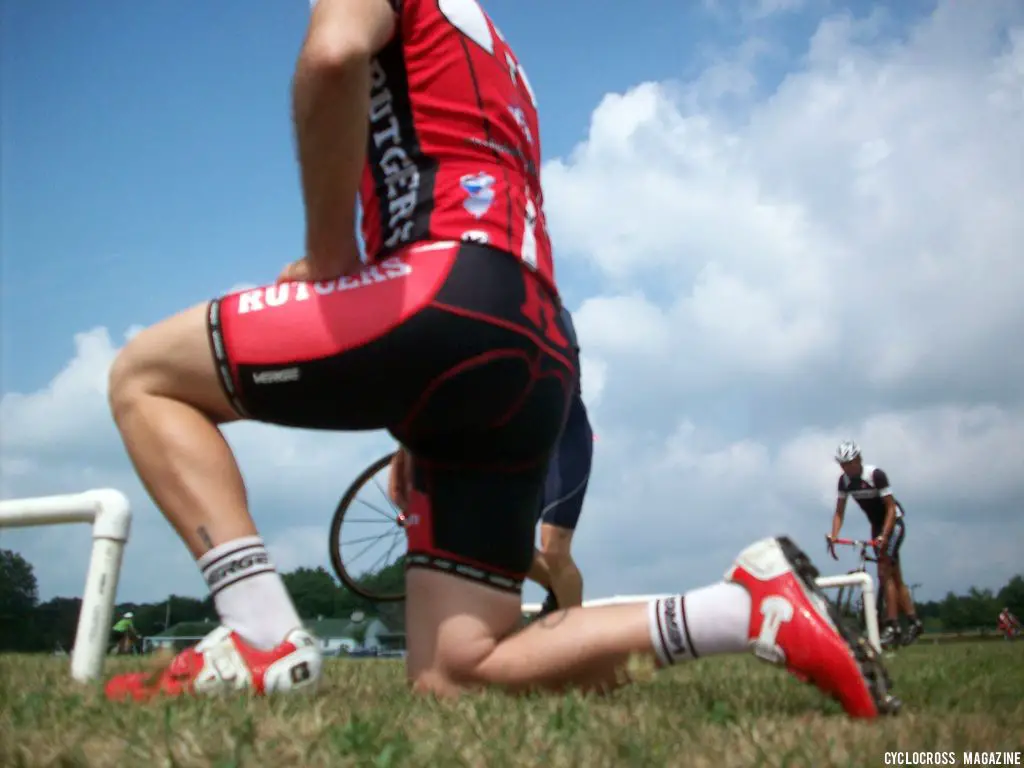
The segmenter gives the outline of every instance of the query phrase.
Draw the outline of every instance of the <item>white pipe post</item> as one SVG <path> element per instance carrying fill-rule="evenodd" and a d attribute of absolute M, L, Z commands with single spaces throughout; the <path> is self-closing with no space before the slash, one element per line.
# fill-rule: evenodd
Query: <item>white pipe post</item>
<path fill-rule="evenodd" d="M 101 674 L 106 654 L 124 547 L 129 537 L 131 517 L 129 502 L 123 493 L 114 489 L 97 489 L 82 493 L 0 501 L 0 527 L 29 527 L 87 522 L 93 522 L 93 544 L 71 659 L 71 675 L 76 681 L 84 682 L 96 679 Z"/>
<path fill-rule="evenodd" d="M 860 586 L 863 594 L 864 618 L 869 642 L 878 654 L 882 653 L 877 615 L 877 604 L 873 579 L 868 573 L 862 571 L 853 573 L 827 577 L 820 577 L 815 581 L 820 588 L 829 588 L 853 586 Z"/>
<path fill-rule="evenodd" d="M 82 494 L 94 509 L 93 547 L 71 661 L 71 677 L 82 683 L 98 678 L 102 671 L 108 645 L 124 548 L 130 531 L 130 506 L 124 494 L 112 489 L 101 489 Z"/>

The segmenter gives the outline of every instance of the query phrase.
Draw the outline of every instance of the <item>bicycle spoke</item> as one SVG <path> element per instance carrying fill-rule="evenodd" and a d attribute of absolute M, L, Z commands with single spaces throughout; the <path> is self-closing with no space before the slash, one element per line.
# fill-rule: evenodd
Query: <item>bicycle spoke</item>
<path fill-rule="evenodd" d="M 389 494 L 388 494 L 374 476 L 373 482 L 380 492 L 382 496 L 388 504 L 396 513 L 399 511 L 397 507 L 391 499 Z"/>
<path fill-rule="evenodd" d="M 372 543 L 359 552 L 361 553 L 357 554 L 359 555 L 356 555 L 357 558 L 367 551 L 372 547 Z M 381 537 L 376 537 L 375 541 L 379 541 Z"/>
<path fill-rule="evenodd" d="M 387 476 L 389 457 L 382 457 L 362 474 L 358 483 L 351 486 L 345 496 L 347 507 L 338 507 L 332 526 L 332 561 L 335 571 L 348 588 L 368 599 L 386 602 L 401 600 L 404 596 L 404 585 L 375 583 L 374 576 L 403 560 L 403 543 L 408 541 L 401 510 L 392 500 L 387 491 L 388 481 Z M 347 523 L 382 523 L 392 524 L 389 541 L 387 528 L 365 528 L 349 531 Z M 366 496 L 370 488 L 375 488 L 384 502 Z M 356 501 L 371 514 L 356 513 Z M 379 541 L 382 545 L 377 555 L 370 554 Z M 356 563 L 368 554 L 366 566 Z"/>
<path fill-rule="evenodd" d="M 377 567 L 379 563 L 387 558 L 387 552 L 382 557 L 378 558 L 374 563 L 369 570 L 369 574 L 376 574 L 378 570 Z"/>
<path fill-rule="evenodd" d="M 397 525 L 397 519 L 359 519 L 351 520 L 347 518 L 344 521 L 345 524 L 352 523 L 361 523 L 388 524 Z"/>
<path fill-rule="evenodd" d="M 396 537 L 393 541 L 391 546 L 388 550 L 386 557 L 390 557 L 391 554 L 394 550 L 395 547 L 399 542 L 401 540 Z"/>
<path fill-rule="evenodd" d="M 365 537 L 350 541 L 344 543 L 348 545 L 360 543 L 367 541 L 379 541 L 383 539 L 387 536 L 387 532 L 377 535 Z"/>
<path fill-rule="evenodd" d="M 356 501 L 358 501 L 379 514 L 389 520 L 395 520 L 395 517 L 389 516 L 388 513 L 369 503 L 362 499 L 356 498 Z"/>

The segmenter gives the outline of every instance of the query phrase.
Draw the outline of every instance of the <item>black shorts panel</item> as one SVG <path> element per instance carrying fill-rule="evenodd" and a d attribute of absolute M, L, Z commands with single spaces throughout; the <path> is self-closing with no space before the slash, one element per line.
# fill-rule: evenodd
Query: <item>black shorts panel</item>
<path fill-rule="evenodd" d="M 409 565 L 440 568 L 505 589 L 518 590 L 531 562 L 536 514 L 550 457 L 567 417 L 569 400 L 577 378 L 578 362 L 554 296 L 512 256 L 477 244 L 430 244 L 411 247 L 343 283 L 325 285 L 291 284 L 282 301 L 283 288 L 265 287 L 246 300 L 241 292 L 210 304 L 211 343 L 226 391 L 241 415 L 270 424 L 338 431 L 386 429 L 413 454 L 416 490 L 409 511 Z"/>
<path fill-rule="evenodd" d="M 885 548 L 881 554 L 888 556 L 892 561 L 898 563 L 900 555 L 900 549 L 904 540 L 905 534 L 905 524 L 903 518 L 901 517 L 895 520 L 890 536 Z M 872 537 L 877 539 L 882 533 L 884 529 L 880 526 L 872 526 Z"/>

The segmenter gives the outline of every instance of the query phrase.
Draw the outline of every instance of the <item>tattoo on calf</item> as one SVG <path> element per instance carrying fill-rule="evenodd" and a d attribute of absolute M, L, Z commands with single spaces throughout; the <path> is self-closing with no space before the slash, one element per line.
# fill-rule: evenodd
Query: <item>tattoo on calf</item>
<path fill-rule="evenodd" d="M 196 532 L 203 544 L 209 549 L 213 549 L 214 545 L 212 539 L 207 530 L 204 526 L 198 527 Z"/>

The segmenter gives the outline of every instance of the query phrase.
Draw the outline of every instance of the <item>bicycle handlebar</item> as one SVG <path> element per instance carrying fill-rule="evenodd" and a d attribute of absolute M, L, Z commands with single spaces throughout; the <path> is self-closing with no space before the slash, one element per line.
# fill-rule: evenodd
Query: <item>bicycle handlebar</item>
<path fill-rule="evenodd" d="M 829 539 L 826 535 L 827 540 L 834 544 L 844 545 L 856 547 L 859 546 L 873 546 L 875 541 L 867 540 L 843 539 L 844 538 Z"/>

